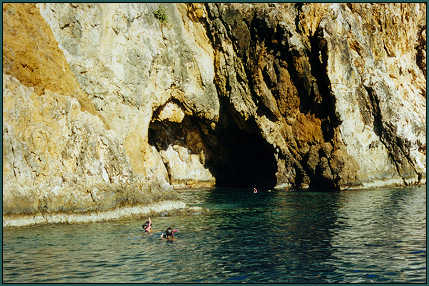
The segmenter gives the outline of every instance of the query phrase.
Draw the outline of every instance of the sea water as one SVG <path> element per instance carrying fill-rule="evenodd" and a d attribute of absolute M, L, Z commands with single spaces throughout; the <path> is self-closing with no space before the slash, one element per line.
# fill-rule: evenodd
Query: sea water
<path fill-rule="evenodd" d="M 159 283 L 203 282 L 232 283 L 250 282 L 319 283 L 355 282 L 362 283 L 400 283 L 426 282 L 426 187 L 422 187 L 349 191 L 336 193 L 316 192 L 286 192 L 278 191 L 253 193 L 249 190 L 219 188 L 208 190 L 191 190 L 181 191 L 181 196 L 189 205 L 206 208 L 210 211 L 189 215 L 152 217 L 154 233 L 145 234 L 141 227 L 144 221 L 134 219 L 111 222 L 74 225 L 51 225 L 3 229 L 3 282 L 117 283 L 124 282 Z M 171 242 L 160 239 L 160 234 L 169 226 L 177 229 L 176 240 Z"/>

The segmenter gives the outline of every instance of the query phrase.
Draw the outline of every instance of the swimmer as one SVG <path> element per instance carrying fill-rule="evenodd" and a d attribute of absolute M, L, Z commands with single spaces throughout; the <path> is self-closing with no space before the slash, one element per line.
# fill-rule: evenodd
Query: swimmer
<path fill-rule="evenodd" d="M 150 217 L 148 219 L 142 227 L 145 231 L 146 232 L 152 232 L 152 223 Z"/>
<path fill-rule="evenodd" d="M 253 192 L 254 194 L 258 193 L 258 189 L 257 191 L 256 187 L 253 188 Z"/>
<path fill-rule="evenodd" d="M 168 227 L 166 231 L 164 231 L 166 232 L 161 234 L 161 238 L 164 238 L 168 240 L 174 240 L 174 233 L 178 231 L 175 229 L 171 229 L 171 227 Z"/>

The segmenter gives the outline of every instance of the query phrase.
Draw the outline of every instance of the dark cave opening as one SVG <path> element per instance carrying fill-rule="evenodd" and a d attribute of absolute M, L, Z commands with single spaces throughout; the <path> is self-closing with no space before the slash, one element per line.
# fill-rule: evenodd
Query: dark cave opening
<path fill-rule="evenodd" d="M 275 160 L 273 147 L 269 144 L 258 134 L 253 134 L 242 130 L 234 126 L 236 128 L 228 128 L 221 131 L 218 137 L 219 141 L 219 155 L 214 165 L 214 175 L 216 178 L 216 186 L 223 187 L 248 188 L 254 186 L 260 189 L 268 189 L 274 187 L 277 181 L 275 174 L 277 170 L 277 165 Z"/>
<path fill-rule="evenodd" d="M 198 130 L 207 148 L 205 167 L 209 170 L 216 179 L 216 187 L 248 188 L 254 186 L 262 190 L 271 188 L 275 186 L 277 181 L 275 174 L 277 170 L 277 165 L 275 160 L 273 147 L 269 144 L 258 134 L 247 131 L 240 130 L 236 125 L 220 128 L 208 136 L 198 127 L 201 123 L 192 122 L 191 118 L 187 118 L 180 124 L 168 122 L 152 122 L 149 129 L 149 144 L 153 145 L 159 150 L 166 150 L 169 145 L 175 144 L 183 146 L 187 148 L 193 153 L 199 153 L 185 139 L 188 132 Z"/>
<path fill-rule="evenodd" d="M 153 146 L 159 151 L 166 150 L 171 145 L 178 145 L 187 148 L 191 154 L 202 154 L 201 163 L 214 176 L 217 187 L 249 188 L 254 186 L 262 190 L 273 188 L 277 183 L 277 163 L 274 148 L 262 136 L 254 119 L 243 122 L 240 115 L 223 99 L 221 103 L 220 117 L 215 128 L 211 127 L 212 123 L 194 116 L 185 116 L 182 122 L 178 123 L 166 121 L 154 120 L 150 123 L 148 133 L 148 143 Z"/>

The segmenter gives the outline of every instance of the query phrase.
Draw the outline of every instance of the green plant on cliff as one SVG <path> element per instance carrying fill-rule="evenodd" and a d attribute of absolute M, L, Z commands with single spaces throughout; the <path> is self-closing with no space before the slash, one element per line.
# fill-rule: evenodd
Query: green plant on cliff
<path fill-rule="evenodd" d="M 153 12 L 155 18 L 159 20 L 161 24 L 164 24 L 168 22 L 168 17 L 166 11 L 167 10 L 163 7 L 159 7 L 158 9 Z"/>

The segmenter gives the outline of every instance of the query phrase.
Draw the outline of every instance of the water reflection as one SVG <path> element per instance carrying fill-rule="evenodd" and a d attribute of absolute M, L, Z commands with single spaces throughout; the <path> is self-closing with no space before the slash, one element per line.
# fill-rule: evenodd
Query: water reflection
<path fill-rule="evenodd" d="M 317 282 L 325 279 L 329 273 L 335 272 L 335 265 L 325 263 L 332 257 L 331 239 L 337 228 L 342 228 L 341 224 L 336 224 L 339 194 L 335 193 L 288 193 L 286 197 L 284 193 L 275 192 L 254 194 L 246 190 L 230 190 L 218 189 L 208 197 L 207 201 L 227 208 L 229 202 L 238 201 L 246 206 L 245 210 L 239 208 L 229 210 L 229 214 L 216 226 L 217 239 L 225 241 L 222 245 L 213 249 L 214 256 L 233 258 L 220 265 L 231 273 L 235 273 L 233 280 L 272 282 L 292 282 L 296 281 L 307 282 Z M 218 213 L 212 215 L 218 217 Z"/>
<path fill-rule="evenodd" d="M 357 191 L 342 195 L 340 202 L 341 206 L 338 210 L 339 222 L 348 227 L 336 233 L 333 239 L 335 250 L 336 263 L 341 266 L 339 271 L 345 274 L 354 276 L 353 282 L 362 282 L 364 277 L 370 277 L 369 281 L 394 282 L 398 274 L 404 281 L 414 281 L 413 275 L 417 274 L 426 275 L 426 265 L 419 255 L 425 257 L 426 253 L 425 240 L 426 242 L 425 217 L 426 198 L 423 193 L 417 189 L 392 189 L 390 190 L 364 191 Z M 350 272 L 350 268 L 361 273 L 360 278 Z M 411 271 L 409 265 L 417 262 L 417 266 Z M 412 252 L 417 250 L 416 254 L 412 255 Z"/>

